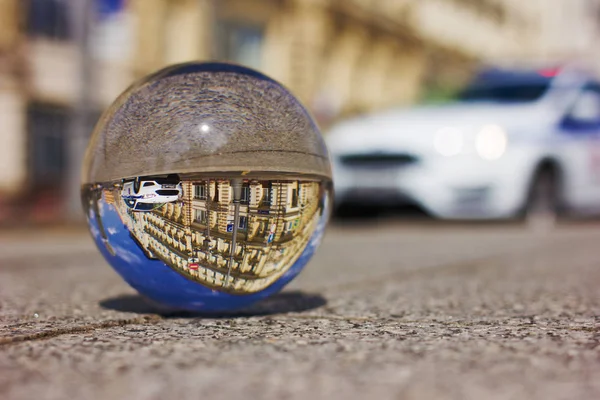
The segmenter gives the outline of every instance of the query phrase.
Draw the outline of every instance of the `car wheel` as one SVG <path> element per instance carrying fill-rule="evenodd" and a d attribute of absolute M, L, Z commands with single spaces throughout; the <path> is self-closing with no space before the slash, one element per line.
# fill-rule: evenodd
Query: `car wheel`
<path fill-rule="evenodd" d="M 140 178 L 138 177 L 137 176 L 134 180 L 133 184 L 134 188 L 134 192 L 137 194 L 139 193 L 140 189 Z"/>
<path fill-rule="evenodd" d="M 559 216 L 560 202 L 560 195 L 559 178 L 555 169 L 547 167 L 539 170 L 534 177 L 529 189 L 527 200 L 523 213 L 524 221 L 527 226 L 535 230 L 545 230 L 553 228 L 556 224 Z"/>

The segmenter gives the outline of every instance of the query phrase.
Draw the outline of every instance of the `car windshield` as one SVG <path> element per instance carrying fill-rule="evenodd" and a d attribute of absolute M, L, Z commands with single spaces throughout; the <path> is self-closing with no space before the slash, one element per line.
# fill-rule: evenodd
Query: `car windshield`
<path fill-rule="evenodd" d="M 162 204 L 153 204 L 143 203 L 139 203 L 135 206 L 135 210 L 143 211 L 147 211 L 162 207 Z"/>
<path fill-rule="evenodd" d="M 461 92 L 458 96 L 458 101 L 471 102 L 481 102 L 479 101 L 502 103 L 519 103 L 534 102 L 542 97 L 549 87 L 549 83 L 530 83 L 528 84 L 506 84 L 472 85 Z"/>

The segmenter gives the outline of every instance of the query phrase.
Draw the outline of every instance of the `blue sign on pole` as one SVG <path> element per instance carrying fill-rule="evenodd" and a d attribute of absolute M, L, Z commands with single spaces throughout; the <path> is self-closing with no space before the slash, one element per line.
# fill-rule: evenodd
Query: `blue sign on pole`
<path fill-rule="evenodd" d="M 233 223 L 229 224 L 228 223 L 226 231 L 229 233 L 233 232 L 233 225 L 234 227 Z"/>
<path fill-rule="evenodd" d="M 274 239 L 274 233 L 271 233 L 268 237 L 267 243 L 270 244 Z"/>

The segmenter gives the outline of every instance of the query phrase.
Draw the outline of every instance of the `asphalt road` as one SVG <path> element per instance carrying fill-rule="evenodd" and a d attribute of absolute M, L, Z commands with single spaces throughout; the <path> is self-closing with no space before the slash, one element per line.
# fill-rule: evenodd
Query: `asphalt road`
<path fill-rule="evenodd" d="M 331 227 L 317 255 L 297 280 L 282 294 L 234 315 L 207 318 L 189 314 L 162 315 L 155 307 L 146 303 L 105 264 L 85 232 L 71 231 L 0 233 L 0 399 L 212 399 L 229 398 L 302 399 L 306 398 L 497 399 L 600 399 L 600 224 L 567 225 L 545 234 L 534 234 L 516 226 L 405 224 L 394 222 Z"/>

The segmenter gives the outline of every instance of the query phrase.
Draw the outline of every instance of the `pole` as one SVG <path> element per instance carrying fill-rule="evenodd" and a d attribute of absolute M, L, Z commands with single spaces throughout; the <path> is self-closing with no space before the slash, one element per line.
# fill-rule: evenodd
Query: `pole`
<path fill-rule="evenodd" d="M 226 287 L 229 281 L 234 260 L 234 256 L 235 256 L 239 218 L 242 187 L 242 179 L 231 179 L 231 186 L 233 190 L 234 216 L 234 220 L 232 236 L 232 240 L 230 256 L 228 270 L 226 278 L 224 282 L 224 286 Z"/>
<path fill-rule="evenodd" d="M 210 179 L 206 180 L 205 202 L 206 218 L 205 216 L 206 224 L 206 236 L 204 240 L 204 244 L 207 250 L 211 250 L 211 241 L 210 226 L 211 222 L 210 207 L 211 196 L 210 191 Z M 214 182 L 216 186 L 219 182 Z"/>
<path fill-rule="evenodd" d="M 72 105 L 68 139 L 67 163 L 68 167 L 65 205 L 66 219 L 75 223 L 83 220 L 81 201 L 81 169 L 84 155 L 91 129 L 90 111 L 92 106 L 92 76 L 93 60 L 90 45 L 90 35 L 95 19 L 94 0 L 69 0 L 71 30 L 75 44 L 78 50 L 78 79 L 76 96 Z"/>

